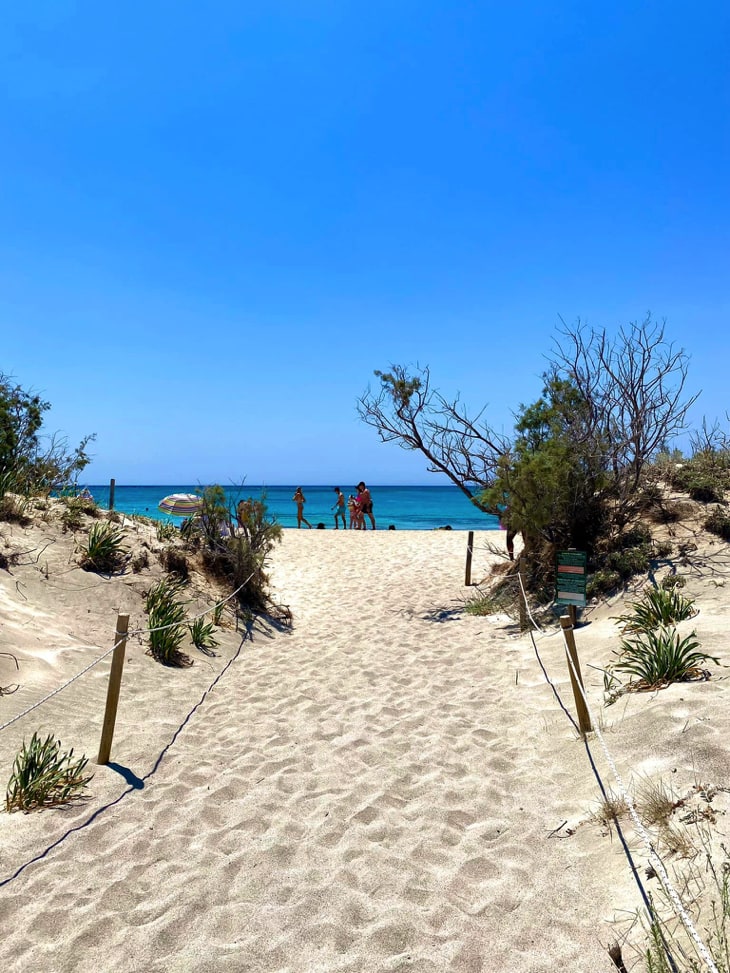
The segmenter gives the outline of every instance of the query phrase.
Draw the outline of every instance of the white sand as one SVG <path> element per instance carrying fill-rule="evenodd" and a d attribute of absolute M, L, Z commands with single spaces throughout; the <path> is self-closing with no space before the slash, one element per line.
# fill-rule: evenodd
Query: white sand
<path fill-rule="evenodd" d="M 378 971 L 566 971 L 588 973 L 613 970 L 605 946 L 628 931 L 627 915 L 642 904 L 618 840 L 589 819 L 599 795 L 583 746 L 543 677 L 531 641 L 504 617 L 474 617 L 463 614 L 466 534 L 457 532 L 363 532 L 288 530 L 275 555 L 273 581 L 278 597 L 291 606 L 296 624 L 290 633 L 261 626 L 244 645 L 231 629 L 223 634 L 218 657 L 209 660 L 192 648 L 192 669 L 165 669 L 148 657 L 140 637 L 129 642 L 111 767 L 96 767 L 87 802 L 31 814 L 0 814 L 0 965 L 18 971 L 224 971 L 374 973 Z M 151 584 L 148 573 L 107 581 L 75 568 L 72 540 L 50 525 L 24 530 L 3 525 L 4 552 L 37 549 L 0 575 L 0 649 L 17 655 L 21 672 L 0 656 L 0 686 L 19 681 L 20 692 L 0 699 L 0 725 L 67 679 L 111 645 L 117 608 L 131 613 L 130 630 L 145 626 L 141 595 Z M 720 669 L 708 683 L 674 686 L 658 694 L 625 697 L 601 717 L 627 783 L 638 773 L 669 780 L 683 793 L 697 780 L 716 786 L 727 782 L 729 723 L 726 682 Z M 109 667 L 108 660 L 0 734 L 0 783 L 4 786 L 20 743 L 38 728 L 96 759 Z M 586 664 L 605 665 L 617 638 L 609 608 L 576 633 L 590 699 L 601 710 L 603 675 Z M 728 611 L 707 570 L 694 583 L 707 604 L 696 625 L 706 647 L 727 657 L 723 635 Z M 560 635 L 539 637 L 540 653 L 570 711 L 574 711 Z M 503 543 L 503 534 L 477 534 L 472 576 L 483 578 L 493 558 L 485 543 Z M 591 744 L 607 782 L 611 783 L 597 744 Z M 719 812 L 729 805 L 722 792 L 713 801 Z M 721 560 L 712 578 L 723 580 L 727 565 Z"/>

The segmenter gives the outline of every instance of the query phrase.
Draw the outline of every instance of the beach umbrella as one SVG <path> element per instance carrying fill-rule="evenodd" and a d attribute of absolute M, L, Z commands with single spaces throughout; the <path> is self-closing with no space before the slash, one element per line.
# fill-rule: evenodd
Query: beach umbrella
<path fill-rule="evenodd" d="M 191 516 L 198 512 L 202 509 L 203 503 L 202 497 L 192 494 L 172 494 L 162 499 L 158 505 L 158 509 L 166 513 L 176 516 Z"/>

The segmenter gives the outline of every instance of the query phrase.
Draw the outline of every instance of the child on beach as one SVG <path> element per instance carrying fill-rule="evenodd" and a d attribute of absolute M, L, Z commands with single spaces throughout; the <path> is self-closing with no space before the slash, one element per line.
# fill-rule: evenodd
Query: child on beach
<path fill-rule="evenodd" d="M 304 523 L 311 529 L 312 524 L 308 522 L 304 516 L 304 505 L 306 500 L 301 487 L 297 487 L 294 495 L 292 499 L 297 505 L 297 527 L 301 529 L 302 522 Z"/>
<path fill-rule="evenodd" d="M 350 494 L 347 503 L 350 521 L 349 525 L 351 530 L 357 528 L 358 524 L 358 506 L 357 501 L 354 495 Z"/>

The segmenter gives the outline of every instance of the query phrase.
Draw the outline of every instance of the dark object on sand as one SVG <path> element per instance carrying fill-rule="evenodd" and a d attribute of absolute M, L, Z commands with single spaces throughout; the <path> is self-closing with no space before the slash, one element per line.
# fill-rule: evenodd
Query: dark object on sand
<path fill-rule="evenodd" d="M 390 524 L 388 528 L 388 530 L 396 530 L 396 526 L 394 524 Z"/>
<path fill-rule="evenodd" d="M 316 525 L 317 529 L 322 529 L 322 530 L 326 529 L 326 527 L 325 523 L 321 522 L 320 522 Z"/>
<path fill-rule="evenodd" d="M 446 526 L 441 526 L 434 529 L 438 530 L 447 531 L 451 531 L 452 529 L 451 525 L 444 525 Z"/>

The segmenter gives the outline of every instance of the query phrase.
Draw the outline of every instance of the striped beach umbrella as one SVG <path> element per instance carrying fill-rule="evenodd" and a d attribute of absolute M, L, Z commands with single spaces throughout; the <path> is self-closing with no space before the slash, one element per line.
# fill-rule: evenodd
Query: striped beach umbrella
<path fill-rule="evenodd" d="M 172 494 L 162 499 L 158 505 L 158 509 L 166 513 L 176 516 L 191 516 L 198 512 L 202 509 L 203 503 L 202 497 L 192 494 Z"/>

